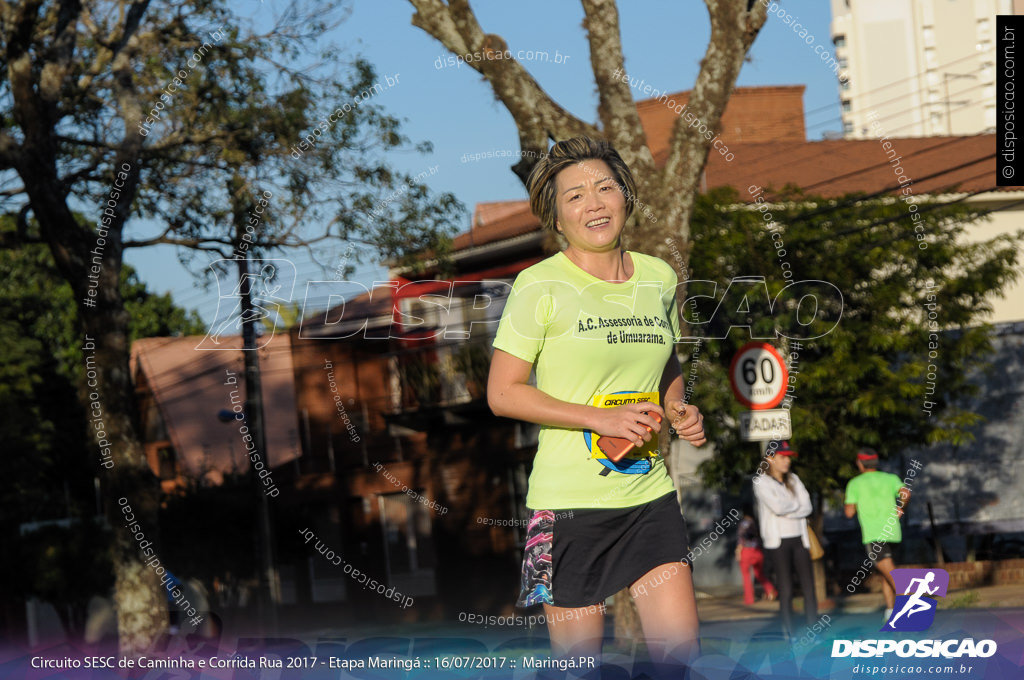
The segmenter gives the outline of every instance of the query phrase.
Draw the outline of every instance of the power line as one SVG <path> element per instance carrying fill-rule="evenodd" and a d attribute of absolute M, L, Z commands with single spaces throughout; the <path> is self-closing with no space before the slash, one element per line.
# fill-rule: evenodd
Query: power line
<path fill-rule="evenodd" d="M 880 86 L 864 92 L 862 96 L 874 94 L 904 82 L 918 79 L 923 75 L 927 75 L 927 72 L 933 69 L 927 69 L 923 73 L 919 71 L 912 75 L 885 85 Z M 939 65 L 936 69 L 942 69 L 979 56 L 977 53 L 971 53 L 965 56 L 947 63 Z M 819 112 L 834 108 L 834 105 L 828 105 L 811 111 L 806 113 L 806 117 Z M 911 90 L 911 94 L 918 92 L 921 89 Z M 840 93 L 840 100 L 844 99 L 841 91 Z M 818 127 L 817 123 L 816 125 L 809 127 Z"/>
<path fill-rule="evenodd" d="M 856 170 L 826 178 L 814 183 L 800 187 L 805 190 L 822 185 L 827 184 L 843 179 L 868 172 L 877 168 L 891 165 L 891 160 L 883 160 L 881 162 Z M 953 139 L 945 138 L 947 140 L 905 155 L 901 155 L 900 159 L 910 158 L 948 146 L 970 138 L 971 137 L 963 138 L 958 137 Z"/>
<path fill-rule="evenodd" d="M 920 124 L 916 122 L 913 122 L 893 129 L 891 132 L 895 132 Z M 965 104 L 961 105 L 955 110 L 959 110 L 975 102 L 975 100 L 970 100 Z M 979 135 L 986 134 L 991 134 L 991 132 L 980 132 L 975 134 Z M 980 103 L 984 102 L 984 100 L 976 100 Z"/>
<path fill-rule="evenodd" d="M 993 191 L 999 187 L 990 187 L 990 188 L 971 193 L 951 201 L 933 206 L 919 212 L 924 213 L 939 209 L 946 206 L 965 201 L 975 196 L 985 193 Z M 974 221 L 982 217 L 990 215 L 993 213 L 1011 209 L 1024 204 L 1024 200 L 1019 200 L 1003 206 L 987 210 L 980 210 L 975 213 Z M 889 220 L 885 220 L 868 225 L 865 229 L 886 224 L 895 224 L 909 219 L 912 220 L 909 213 Z M 876 245 L 884 245 L 896 241 L 904 236 L 898 235 L 893 238 Z M 816 244 L 821 239 L 811 242 Z"/>
<path fill-rule="evenodd" d="M 907 113 L 920 110 L 922 106 L 915 106 L 879 118 L 876 120 L 884 120 Z M 951 94 L 950 97 L 959 96 L 966 93 L 986 86 L 986 83 L 981 83 L 956 93 Z M 930 102 L 924 105 L 932 105 L 932 103 Z"/>
<path fill-rule="evenodd" d="M 787 157 L 787 166 L 795 166 L 806 160 L 820 157 L 822 153 L 822 148 L 812 146 L 828 142 L 805 142 L 807 153 L 796 157 Z M 884 160 L 858 170 L 843 174 L 839 174 L 820 180 L 811 186 L 816 186 L 829 183 L 846 176 L 857 174 L 888 165 L 888 161 Z M 944 137 L 942 142 L 904 155 L 904 158 L 910 158 L 949 144 L 954 144 L 960 141 L 972 138 L 981 134 L 968 136 L 952 138 Z M 777 155 L 777 151 L 771 151 L 751 159 L 744 159 L 744 164 L 754 164 L 766 158 L 773 158 Z M 872 140 L 867 139 L 862 140 L 838 140 L 842 143 L 864 143 Z"/>
<path fill-rule="evenodd" d="M 869 224 L 859 226 L 815 239 L 803 243 L 807 245 L 813 245 L 840 236 L 848 235 L 869 230 L 884 224 L 893 224 L 906 219 L 912 219 L 911 212 L 894 218 L 885 218 Z M 809 221 L 810 218 L 826 215 L 854 205 L 858 202 L 878 197 L 878 193 L 874 195 L 859 197 L 855 200 L 842 203 L 826 211 L 817 211 L 801 215 L 786 224 L 792 224 Z M 995 186 L 966 193 L 962 196 L 952 200 L 935 204 L 916 212 L 923 214 L 965 201 L 972 197 L 998 190 L 999 186 Z M 947 185 L 941 191 L 948 191 L 959 185 L 964 179 L 954 184 Z M 973 179 L 989 175 L 985 172 L 967 179 Z M 994 211 L 979 211 L 979 215 L 988 214 Z"/>
<path fill-rule="evenodd" d="M 921 104 L 887 115 L 878 120 L 883 120 L 908 113 L 922 110 L 923 108 L 940 104 L 942 102 L 922 102 Z M 917 92 L 915 91 L 905 95 L 881 102 L 872 105 L 872 109 L 866 109 L 867 113 L 890 103 L 900 101 Z M 949 95 L 950 98 L 963 94 L 972 90 L 984 87 L 988 85 L 987 83 L 980 83 L 976 85 L 956 93 Z M 811 127 L 815 127 L 835 121 L 843 121 L 841 116 L 837 118 L 834 117 L 822 123 Z M 865 112 L 865 109 L 860 109 L 852 113 L 860 114 Z M 964 105 L 959 105 L 958 110 L 962 109 Z M 979 67 L 978 71 L 983 70 Z"/>
<path fill-rule="evenodd" d="M 756 163 L 765 158 L 774 157 L 776 152 L 769 152 L 753 158 L 744 159 L 744 162 L 749 164 Z M 815 156 L 819 153 L 815 150 L 811 150 L 808 154 L 796 159 L 787 159 L 789 165 Z M 913 108 L 875 119 L 881 121 L 908 112 L 916 110 L 918 107 Z M 978 85 L 961 92 L 956 93 L 951 96 L 957 96 L 983 85 Z M 853 140 L 842 140 L 845 141 L 867 141 L 867 139 L 855 139 Z M 812 144 L 817 142 L 806 142 L 806 144 Z M 909 126 L 902 126 L 900 129 Z M 915 125 L 918 123 L 913 123 L 910 125 Z"/>
<path fill-rule="evenodd" d="M 824 215 L 852 206 L 859 202 L 880 197 L 899 190 L 899 185 L 890 187 L 868 194 L 854 197 L 845 201 L 838 202 L 835 206 L 831 206 L 799 216 L 794 222 L 806 221 L 813 217 Z M 975 159 L 914 180 L 917 183 L 936 178 L 995 157 L 992 153 Z M 958 182 L 943 188 L 949 189 L 961 183 Z M 928 193 L 940 193 L 942 189 L 937 192 Z"/>

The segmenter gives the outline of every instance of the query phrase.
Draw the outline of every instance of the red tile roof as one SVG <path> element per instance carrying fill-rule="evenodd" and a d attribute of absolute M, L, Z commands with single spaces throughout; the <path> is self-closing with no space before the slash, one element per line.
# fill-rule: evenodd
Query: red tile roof
<path fill-rule="evenodd" d="M 723 114 L 720 128 L 721 138 L 730 148 L 738 142 L 802 142 L 805 137 L 802 98 L 805 86 L 740 87 L 735 89 Z M 456 251 L 502 240 L 534 231 L 540 227 L 539 221 L 530 211 L 527 201 L 500 201 L 477 204 L 473 217 L 471 230 L 455 236 L 454 247 Z M 650 149 L 662 149 L 667 147 L 673 126 L 689 99 L 690 91 L 683 91 L 638 102 L 637 107 Z"/>
<path fill-rule="evenodd" d="M 477 204 L 472 221 L 472 229 L 455 237 L 453 246 L 456 251 L 497 241 L 532 232 L 540 228 L 540 221 L 531 213 L 528 201 L 503 201 Z"/>
<path fill-rule="evenodd" d="M 994 133 L 965 137 L 924 137 L 891 139 L 891 149 L 904 174 L 899 177 L 887 151 L 878 140 L 831 140 L 811 142 L 773 142 L 730 145 L 729 150 L 735 157 L 729 162 L 715 150 L 710 154 L 705 169 L 705 186 L 709 189 L 727 186 L 735 187 L 744 201 L 751 201 L 750 186 L 779 190 L 788 185 L 799 187 L 808 193 L 834 198 L 849 193 L 896 193 L 909 178 L 914 195 L 1013 189 L 996 187 L 996 139 Z M 457 250 L 467 247 L 471 236 L 474 245 L 503 240 L 541 227 L 539 221 L 529 213 L 528 201 L 477 204 L 477 213 L 489 213 L 491 206 L 500 206 L 504 218 L 456 238 Z M 662 166 L 667 156 L 667 149 L 655 154 L 655 163 Z"/>
<path fill-rule="evenodd" d="M 743 200 L 750 200 L 750 186 L 780 190 L 791 184 L 809 193 L 831 198 L 857 192 L 868 194 L 896 192 L 908 177 L 915 195 L 996 190 L 995 134 L 960 137 L 891 138 L 889 150 L 878 140 L 830 140 L 811 142 L 805 140 L 802 103 L 803 86 L 736 87 L 723 115 L 719 133 L 733 160 L 712 149 L 705 168 L 704 189 L 735 186 Z M 507 239 L 541 228 L 538 220 L 530 213 L 528 201 L 503 201 L 477 204 L 471 230 L 455 237 L 456 251 Z M 689 91 L 638 102 L 638 110 L 657 166 L 665 164 L 670 133 L 678 114 L 668 105 L 672 99 L 679 108 L 688 102 Z M 890 161 L 890 149 L 905 174 L 899 177 Z"/>
<path fill-rule="evenodd" d="M 750 200 L 748 189 L 751 185 L 779 190 L 789 183 L 809 193 L 833 198 L 850 193 L 895 193 L 909 178 L 914 195 L 996 190 L 996 139 L 994 134 L 962 137 L 923 137 L 890 139 L 891 147 L 888 151 L 879 140 L 830 140 L 811 142 L 775 142 L 730 146 L 729 151 L 736 156 L 729 162 L 715 150 L 710 154 L 705 169 L 705 184 L 707 188 L 730 186 L 739 189 L 742 200 Z M 660 165 L 666 160 L 667 150 L 655 153 L 655 162 Z"/>

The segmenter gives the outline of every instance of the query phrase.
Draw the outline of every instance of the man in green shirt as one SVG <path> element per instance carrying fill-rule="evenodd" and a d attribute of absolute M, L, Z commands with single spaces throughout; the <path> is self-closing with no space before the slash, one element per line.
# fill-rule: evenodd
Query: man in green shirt
<path fill-rule="evenodd" d="M 862 532 L 862 539 L 869 558 L 883 576 L 883 592 L 886 604 L 886 619 L 891 614 L 895 600 L 895 589 L 891 574 L 895 567 L 892 557 L 892 546 L 901 542 L 902 537 L 899 521 L 903 514 L 903 508 L 911 493 L 898 476 L 877 470 L 879 455 L 874 449 L 863 447 L 857 452 L 857 466 L 860 473 L 847 484 L 844 510 L 847 518 L 857 516 Z"/>

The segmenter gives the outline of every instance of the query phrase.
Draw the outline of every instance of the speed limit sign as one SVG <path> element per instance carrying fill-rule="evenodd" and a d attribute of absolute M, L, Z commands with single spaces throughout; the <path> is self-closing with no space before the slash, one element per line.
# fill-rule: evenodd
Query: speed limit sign
<path fill-rule="evenodd" d="M 770 344 L 758 342 L 750 342 L 741 347 L 731 362 L 729 373 L 730 381 L 734 395 L 744 405 L 754 410 L 770 409 L 776 406 L 783 400 L 788 380 L 788 371 L 779 351 Z"/>

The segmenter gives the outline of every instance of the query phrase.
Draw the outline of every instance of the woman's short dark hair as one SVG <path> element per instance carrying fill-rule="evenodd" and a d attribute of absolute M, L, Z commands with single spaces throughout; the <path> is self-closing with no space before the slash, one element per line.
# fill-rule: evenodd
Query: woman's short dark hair
<path fill-rule="evenodd" d="M 557 216 L 556 211 L 556 177 L 561 171 L 570 166 L 588 160 L 602 160 L 610 167 L 615 181 L 626 198 L 626 218 L 630 216 L 634 208 L 633 200 L 636 194 L 636 185 L 632 174 L 619 154 L 610 143 L 605 140 L 581 136 L 558 142 L 552 146 L 548 154 L 533 169 L 527 181 L 531 210 L 540 220 L 544 229 L 554 230 Z"/>

